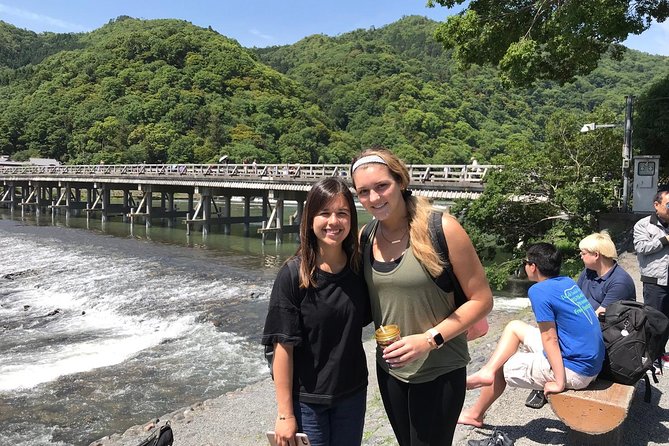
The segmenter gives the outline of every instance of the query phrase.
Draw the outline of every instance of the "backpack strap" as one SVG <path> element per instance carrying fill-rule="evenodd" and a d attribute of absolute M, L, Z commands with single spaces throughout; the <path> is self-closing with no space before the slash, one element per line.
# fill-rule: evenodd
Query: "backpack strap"
<path fill-rule="evenodd" d="M 369 244 L 370 238 L 372 231 L 376 228 L 378 224 L 378 220 L 374 219 L 367 223 L 361 233 L 359 242 L 361 254 L 362 252 L 363 256 L 367 245 Z"/>
<path fill-rule="evenodd" d="M 433 211 L 430 215 L 428 223 L 428 228 L 434 249 L 440 257 L 444 264 L 444 270 L 440 276 L 433 279 L 443 290 L 445 281 L 450 280 L 453 288 L 456 309 L 469 300 L 463 290 L 453 270 L 449 255 L 448 245 L 443 231 L 442 222 L 443 212 Z"/>
<path fill-rule="evenodd" d="M 428 220 L 428 229 L 433 247 L 444 263 L 444 270 L 441 275 L 433 278 L 434 282 L 443 290 L 450 291 L 452 285 L 456 309 L 468 300 L 454 273 L 449 257 L 448 247 L 441 223 L 443 212 L 432 211 Z M 360 250 L 364 256 L 367 245 L 370 243 L 370 237 L 372 232 L 378 225 L 378 220 L 374 219 L 366 224 L 360 236 Z"/>
<path fill-rule="evenodd" d="M 646 373 L 643 378 L 645 382 L 644 402 L 649 403 L 651 402 L 651 394 L 652 388 L 648 374 Z M 653 379 L 656 384 L 660 382 L 657 378 L 654 368 L 651 368 L 652 372 Z"/>

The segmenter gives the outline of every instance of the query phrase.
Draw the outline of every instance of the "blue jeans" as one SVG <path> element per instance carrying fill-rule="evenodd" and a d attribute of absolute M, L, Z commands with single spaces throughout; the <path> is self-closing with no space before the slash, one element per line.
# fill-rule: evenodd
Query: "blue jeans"
<path fill-rule="evenodd" d="M 365 389 L 331 406 L 326 405 L 295 402 L 294 408 L 299 430 L 307 434 L 312 446 L 352 446 L 361 445 L 362 440 L 366 407 L 366 387 Z"/>

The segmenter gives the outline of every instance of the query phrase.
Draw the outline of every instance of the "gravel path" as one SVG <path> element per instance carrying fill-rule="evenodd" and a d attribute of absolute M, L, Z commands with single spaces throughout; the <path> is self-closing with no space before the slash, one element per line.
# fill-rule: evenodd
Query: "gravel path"
<path fill-rule="evenodd" d="M 271 379 L 267 379 L 247 387 L 162 416 L 160 422 L 170 420 L 174 433 L 174 446 L 264 446 L 268 444 L 264 433 L 273 427 L 275 412 L 274 392 Z M 468 439 L 484 439 L 495 426 L 507 433 L 517 446 L 544 445 L 564 445 L 566 441 L 566 428 L 556 417 L 548 405 L 538 411 L 524 407 L 527 389 L 508 389 L 487 413 L 485 428 L 474 428 L 467 426 L 458 426 L 453 445 L 466 445 Z M 669 373 L 653 388 L 651 404 L 643 402 L 643 387 L 639 385 L 628 417 L 624 425 L 626 445 L 669 445 Z M 373 360 L 374 342 L 370 340 L 365 343 L 371 374 L 363 446 L 397 445 L 387 420 L 377 388 Z M 470 344 L 471 363 L 470 370 L 476 370 L 487 360 L 504 325 L 511 319 L 518 318 L 528 321 L 533 319 L 530 309 L 517 312 L 494 311 L 490 318 L 491 328 L 488 335 Z M 116 434 L 93 442 L 90 446 L 136 446 L 147 434 L 146 429 L 147 424 L 132 427 L 122 434 Z M 635 279 L 639 276 L 636 256 L 626 253 L 621 256 L 620 263 Z M 465 407 L 470 406 L 478 394 L 478 390 L 467 393 Z M 641 301 L 641 284 L 637 283 L 637 298 Z"/>

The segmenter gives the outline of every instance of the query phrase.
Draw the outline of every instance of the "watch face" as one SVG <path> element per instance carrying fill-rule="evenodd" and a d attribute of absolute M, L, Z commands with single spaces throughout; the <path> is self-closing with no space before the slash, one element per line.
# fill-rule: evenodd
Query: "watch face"
<path fill-rule="evenodd" d="M 445 343 L 444 342 L 443 336 L 439 333 L 435 335 L 433 339 L 434 339 L 435 343 L 438 346 L 440 346 Z"/>

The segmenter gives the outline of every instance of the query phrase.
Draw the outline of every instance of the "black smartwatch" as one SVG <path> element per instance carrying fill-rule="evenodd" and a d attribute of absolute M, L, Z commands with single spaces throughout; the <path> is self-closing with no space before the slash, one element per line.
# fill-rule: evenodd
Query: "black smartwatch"
<path fill-rule="evenodd" d="M 428 332 L 432 337 L 432 339 L 437 349 L 441 348 L 444 344 L 444 339 L 440 332 L 434 328 L 432 328 L 428 330 Z"/>

